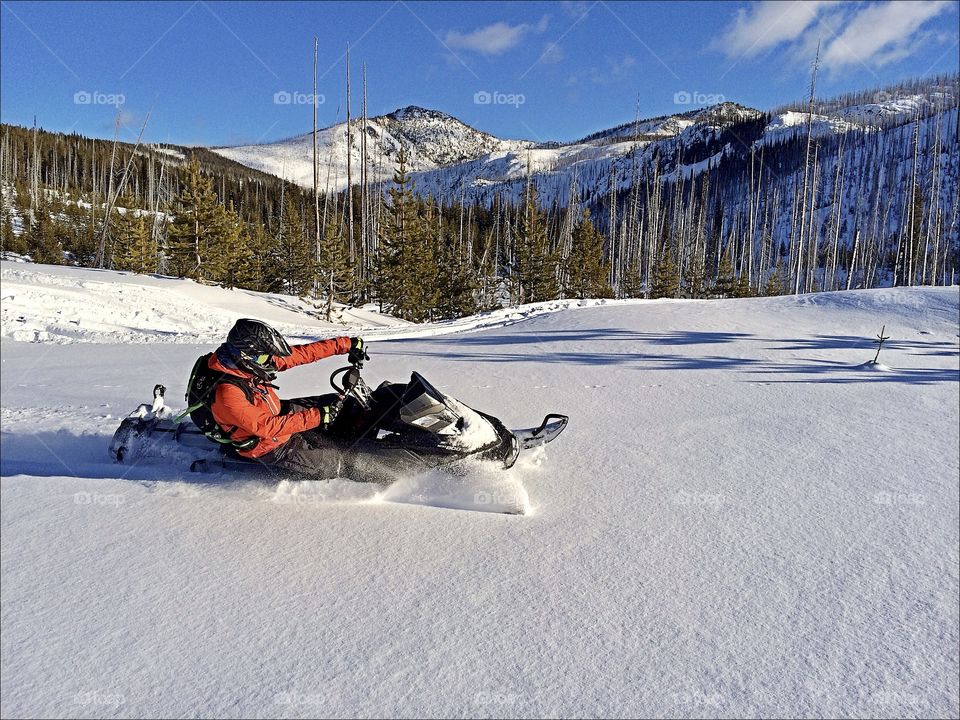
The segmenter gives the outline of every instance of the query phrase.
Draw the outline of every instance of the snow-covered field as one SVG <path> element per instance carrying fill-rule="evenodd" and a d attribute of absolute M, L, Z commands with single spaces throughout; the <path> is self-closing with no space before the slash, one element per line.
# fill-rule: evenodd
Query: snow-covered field
<path fill-rule="evenodd" d="M 195 356 L 217 342 L 236 316 L 255 313 L 299 338 L 344 332 L 305 315 L 298 301 L 153 278 L 4 263 L 2 293 L 2 660 L 2 716 L 798 716 L 958 716 L 960 513 L 960 299 L 957 288 L 892 289 L 749 300 L 552 304 L 433 327 L 399 326 L 372 312 L 353 317 L 351 328 L 373 325 L 367 380 L 404 379 L 413 368 L 462 401 L 523 427 L 556 410 L 572 416 L 569 429 L 541 456 L 493 480 L 531 506 L 524 517 L 469 511 L 471 496 L 440 478 L 407 478 L 385 494 L 324 482 L 280 484 L 189 474 L 180 464 L 126 467 L 108 463 L 105 447 L 120 418 L 162 381 L 177 401 Z M 282 395 L 322 391 L 335 359 L 281 375 Z M 890 338 L 879 357 L 888 370 L 863 366 L 876 352 L 870 340 L 884 324 Z"/>

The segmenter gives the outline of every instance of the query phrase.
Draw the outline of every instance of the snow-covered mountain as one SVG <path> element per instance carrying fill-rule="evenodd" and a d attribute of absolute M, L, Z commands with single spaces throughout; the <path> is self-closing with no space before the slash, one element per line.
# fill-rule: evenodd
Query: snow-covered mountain
<path fill-rule="evenodd" d="M 677 170 L 670 163 L 679 157 L 687 177 L 722 164 L 725 159 L 745 156 L 752 147 L 777 147 L 806 132 L 807 116 L 803 102 L 765 113 L 730 101 L 705 108 L 620 124 L 569 143 L 501 139 L 471 127 L 446 113 L 411 106 L 367 121 L 369 182 L 390 180 L 400 146 L 407 148 L 408 165 L 420 193 L 446 198 L 467 198 L 489 203 L 496 194 L 518 200 L 529 169 L 533 173 L 543 204 L 566 205 L 575 183 L 580 198 L 591 204 L 610 190 L 612 178 L 620 191 L 649 176 L 654 158 L 664 161 L 666 170 Z M 811 123 L 815 137 L 885 130 L 958 107 L 958 79 L 954 77 L 914 83 L 904 88 L 890 88 L 817 102 Z M 216 153 L 256 169 L 275 174 L 306 187 L 313 187 L 313 146 L 311 132 L 291 139 L 260 145 L 214 148 Z M 347 182 L 346 123 L 338 124 L 318 132 L 321 188 L 344 190 Z M 360 179 L 362 120 L 353 120 L 351 149 L 355 183 Z M 719 140 L 726 142 L 721 152 L 703 156 L 698 150 Z M 946 144 L 956 146 L 956 134 L 945 133 Z M 759 133 L 752 127 L 764 120 Z"/>
<path fill-rule="evenodd" d="M 364 126 L 362 119 L 351 121 L 350 154 L 355 182 L 359 182 L 364 131 L 367 139 L 369 181 L 374 182 L 392 177 L 399 149 L 404 146 L 408 155 L 408 168 L 412 173 L 454 166 L 494 153 L 518 152 L 535 144 L 528 141 L 504 140 L 475 129 L 444 113 L 409 105 L 386 115 L 369 118 Z M 287 140 L 261 145 L 213 148 L 218 154 L 246 165 L 284 178 L 308 188 L 313 186 L 313 133 L 307 133 Z M 347 186 L 347 123 L 340 123 L 318 131 L 318 150 L 320 169 L 320 187 L 341 190 Z"/>
<path fill-rule="evenodd" d="M 369 181 L 374 183 L 391 179 L 400 147 L 404 147 L 408 155 L 408 169 L 414 176 L 421 191 L 444 196 L 454 192 L 459 196 L 468 178 L 473 188 L 481 191 L 495 185 L 525 177 L 529 166 L 533 173 L 568 171 L 586 161 L 608 161 L 627 155 L 639 146 L 675 137 L 692 127 L 719 127 L 762 115 L 759 111 L 726 101 L 712 107 L 623 124 L 593 134 L 571 143 L 502 139 L 476 129 L 445 113 L 413 106 L 402 108 L 386 115 L 351 122 L 350 154 L 354 183 L 359 182 L 362 153 L 362 135 L 366 127 Z M 282 177 L 309 189 L 313 183 L 313 134 L 306 134 L 267 144 L 213 148 L 214 152 L 247 166 Z M 321 188 L 344 190 L 347 184 L 347 123 L 339 123 L 319 131 L 317 139 Z"/>

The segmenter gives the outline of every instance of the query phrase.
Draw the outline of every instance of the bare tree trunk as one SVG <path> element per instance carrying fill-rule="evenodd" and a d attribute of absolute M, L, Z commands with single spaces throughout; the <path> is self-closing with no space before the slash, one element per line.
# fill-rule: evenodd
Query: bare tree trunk
<path fill-rule="evenodd" d="M 800 229 L 798 241 L 795 287 L 795 295 L 800 293 L 802 270 L 804 237 L 806 218 L 806 204 L 808 188 L 808 181 L 810 166 L 810 152 L 812 141 L 812 120 L 817 72 L 819 60 L 820 41 L 818 45 L 811 75 L 810 91 L 807 118 L 807 133 L 804 166 L 801 208 Z"/>
<path fill-rule="evenodd" d="M 313 73 L 313 91 L 312 100 L 313 110 L 312 114 L 313 122 L 312 140 L 313 148 L 313 192 L 315 224 L 315 255 L 318 271 L 314 281 L 314 295 L 318 297 L 320 290 L 321 235 L 321 227 L 318 188 L 319 182 L 318 151 L 317 120 L 317 73 L 318 39 L 315 35 L 314 42 Z M 331 320 L 328 307 L 327 321 Z"/>
<path fill-rule="evenodd" d="M 860 232 L 859 227 L 855 233 L 855 238 L 849 271 L 847 277 L 846 290 L 850 290 L 851 288 L 855 270 L 857 254 L 859 248 Z"/>
<path fill-rule="evenodd" d="M 367 140 L 367 129 L 366 76 L 366 65 L 365 61 L 362 65 L 362 104 L 361 145 L 361 243 L 363 258 L 363 263 L 360 269 L 360 277 L 364 295 L 367 294 L 367 277 L 373 254 L 370 241 L 368 222 L 369 206 Z"/>
<path fill-rule="evenodd" d="M 349 48 L 348 44 L 346 58 L 346 130 L 347 152 L 347 224 L 349 259 L 352 267 L 356 267 L 356 250 L 354 242 L 353 215 L 352 170 L 352 132 L 350 108 L 350 69 Z"/>

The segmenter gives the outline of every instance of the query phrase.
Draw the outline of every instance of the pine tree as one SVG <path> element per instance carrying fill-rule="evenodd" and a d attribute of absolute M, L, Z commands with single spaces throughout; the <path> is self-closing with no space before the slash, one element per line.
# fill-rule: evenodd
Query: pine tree
<path fill-rule="evenodd" d="M 784 277 L 785 269 L 782 260 L 779 260 L 774 269 L 768 278 L 764 287 L 763 292 L 763 296 L 778 296 L 783 294 L 784 284 Z"/>
<path fill-rule="evenodd" d="M 605 261 L 603 251 L 604 239 L 591 222 L 589 209 L 584 209 L 580 220 L 573 229 L 570 254 L 566 261 L 566 282 L 563 295 L 580 299 L 591 298 L 609 298 L 614 295 L 607 280 L 609 268 Z"/>
<path fill-rule="evenodd" d="M 645 296 L 645 291 L 641 275 L 641 268 L 639 258 L 635 257 L 629 264 L 620 283 L 619 290 L 619 297 L 624 298 L 641 298 Z"/>
<path fill-rule="evenodd" d="M 253 259 L 249 244 L 249 232 L 247 227 L 237 215 L 231 211 L 226 211 L 225 232 L 221 239 L 222 243 L 221 248 L 215 258 L 216 262 L 212 263 L 213 278 L 227 288 L 243 287 L 251 272 L 250 267 Z"/>
<path fill-rule="evenodd" d="M 551 251 L 543 215 L 538 207 L 536 187 L 533 182 L 528 182 L 524 207 L 517 230 L 515 261 L 520 303 L 538 302 L 556 299 L 558 295 L 556 272 L 557 268 L 557 259 L 555 253 Z"/>
<path fill-rule="evenodd" d="M 319 247 L 318 278 L 318 290 L 326 299 L 326 318 L 329 322 L 332 317 L 333 304 L 349 299 L 354 277 L 348 258 L 348 249 L 338 226 L 334 223 L 327 222 Z"/>
<path fill-rule="evenodd" d="M 285 292 L 297 295 L 307 295 L 313 289 L 316 278 L 316 259 L 314 250 L 306 232 L 299 203 L 288 195 L 285 202 L 277 243 L 279 270 Z"/>
<path fill-rule="evenodd" d="M 96 263 L 96 256 L 99 244 L 97 230 L 92 221 L 93 208 L 85 209 L 77 202 L 72 202 L 67 204 L 64 210 L 64 225 L 65 235 L 64 248 L 78 265 L 92 268 Z"/>
<path fill-rule="evenodd" d="M 27 241 L 27 250 L 33 262 L 45 264 L 64 264 L 64 256 L 60 236 L 62 229 L 51 215 L 51 207 L 40 200 L 33 210 L 33 219 L 30 225 Z"/>
<path fill-rule="evenodd" d="M 703 298 L 707 294 L 706 281 L 706 274 L 702 255 L 695 253 L 689 259 L 684 270 L 683 287 L 685 296 L 691 298 Z"/>
<path fill-rule="evenodd" d="M 146 213 L 129 210 L 122 214 L 116 210 L 112 224 L 114 239 L 114 247 L 112 257 L 112 268 L 140 273 L 149 273 L 156 272 L 158 263 L 158 247 L 152 236 L 152 218 L 147 217 Z"/>
<path fill-rule="evenodd" d="M 650 299 L 664 298 L 676 298 L 679 287 L 679 279 L 676 267 L 676 259 L 672 248 L 668 243 L 662 251 L 655 267 L 651 286 Z"/>
<path fill-rule="evenodd" d="M 260 292 L 272 292 L 282 290 L 282 285 L 278 271 L 276 242 L 270 236 L 263 225 L 257 221 L 246 226 L 246 236 L 245 243 L 250 255 L 244 269 L 241 286 Z"/>
<path fill-rule="evenodd" d="M 9 203 L 5 193 L 0 192 L 0 252 L 10 252 L 18 254 L 24 254 L 27 250 L 27 244 L 21 234 L 15 234 L 13 227 L 13 221 L 14 208 L 16 207 L 15 196 Z"/>
<path fill-rule="evenodd" d="M 436 295 L 434 319 L 451 319 L 472 314 L 479 310 L 477 291 L 479 287 L 476 275 L 469 263 L 465 261 L 451 233 L 441 232 L 435 249 L 436 267 Z"/>
<path fill-rule="evenodd" d="M 713 287 L 713 295 L 719 297 L 728 297 L 732 295 L 735 289 L 736 281 L 730 257 L 730 248 L 729 243 L 723 252 L 716 280 Z"/>
<path fill-rule="evenodd" d="M 730 297 L 739 298 L 753 297 L 754 293 L 745 275 L 741 275 L 735 281 L 733 289 Z"/>
<path fill-rule="evenodd" d="M 434 307 L 433 300 L 435 267 L 431 243 L 413 191 L 413 183 L 406 169 L 407 152 L 401 147 L 393 180 L 393 186 L 388 190 L 389 200 L 380 253 L 379 293 L 382 301 L 398 316 L 406 320 L 419 321 L 427 319 Z"/>
<path fill-rule="evenodd" d="M 169 228 L 167 251 L 169 268 L 175 275 L 201 280 L 210 279 L 212 272 L 209 266 L 216 263 L 216 254 L 223 251 L 231 231 L 226 213 L 218 201 L 210 178 L 202 175 L 199 161 L 194 160 L 187 167 L 187 174 L 184 185 L 176 201 L 175 217 Z"/>

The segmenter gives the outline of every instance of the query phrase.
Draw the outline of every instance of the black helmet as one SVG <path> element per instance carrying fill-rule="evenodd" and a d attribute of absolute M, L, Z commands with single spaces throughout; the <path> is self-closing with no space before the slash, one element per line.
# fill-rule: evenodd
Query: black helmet
<path fill-rule="evenodd" d="M 274 356 L 288 356 L 292 354 L 289 344 L 276 330 L 261 321 L 245 318 L 237 321 L 228 334 L 227 343 L 236 354 L 236 361 L 238 366 L 260 378 L 271 381 L 275 376 L 276 367 L 273 361 Z"/>

